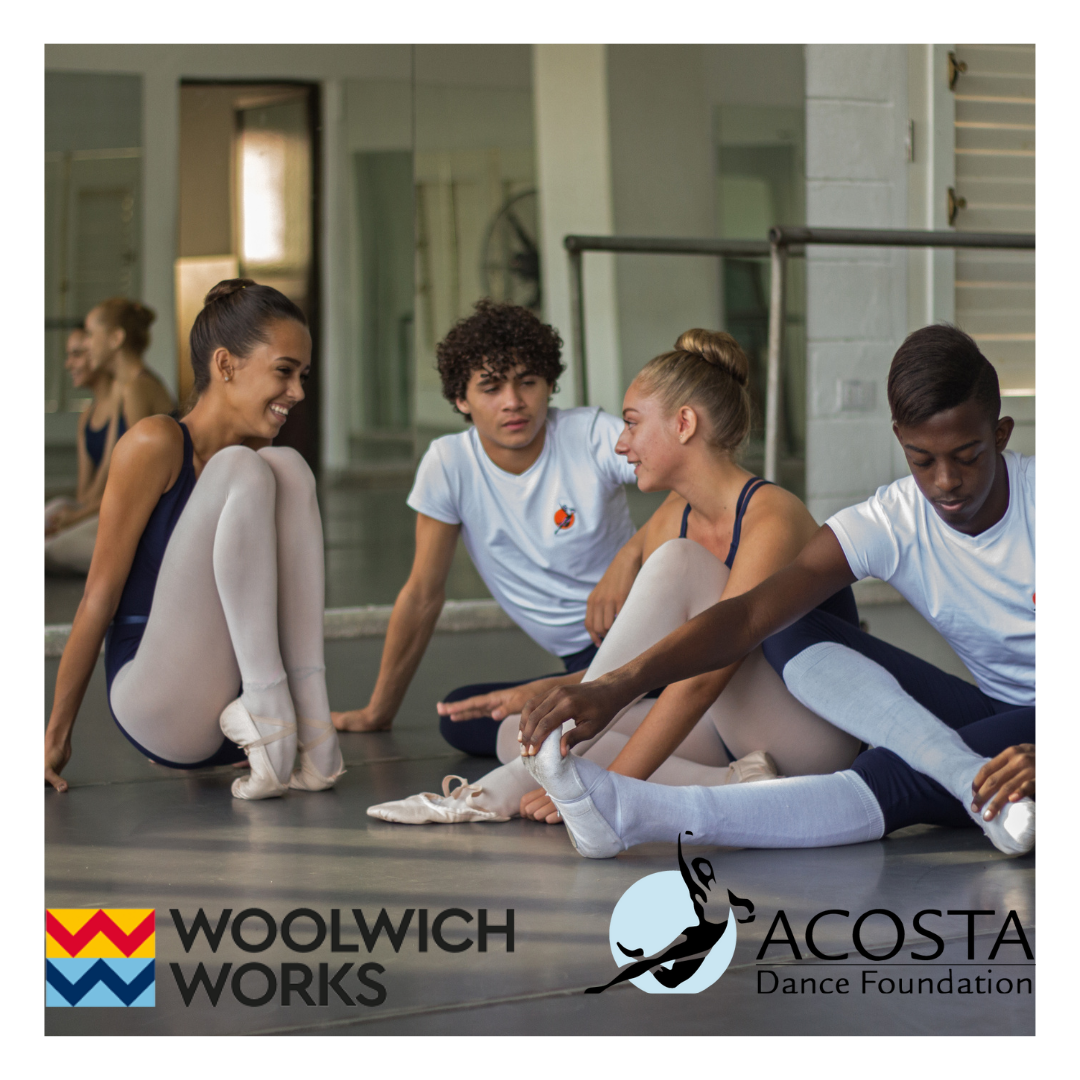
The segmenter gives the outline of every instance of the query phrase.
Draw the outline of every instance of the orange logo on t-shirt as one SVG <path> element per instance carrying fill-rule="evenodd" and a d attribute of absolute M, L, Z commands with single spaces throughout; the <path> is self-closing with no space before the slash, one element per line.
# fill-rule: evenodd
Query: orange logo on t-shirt
<path fill-rule="evenodd" d="M 575 519 L 575 509 L 561 504 L 554 516 L 554 520 L 556 527 L 555 534 L 570 529 L 574 523 Z"/>

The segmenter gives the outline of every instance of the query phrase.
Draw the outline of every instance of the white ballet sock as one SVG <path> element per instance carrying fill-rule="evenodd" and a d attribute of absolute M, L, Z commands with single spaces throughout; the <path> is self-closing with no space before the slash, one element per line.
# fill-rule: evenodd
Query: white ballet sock
<path fill-rule="evenodd" d="M 676 840 L 680 833 L 692 832 L 694 843 L 763 848 L 813 847 L 857 843 L 881 838 L 885 822 L 878 803 L 864 781 L 852 771 L 719 787 L 668 787 L 611 774 L 587 759 L 558 755 L 557 740 L 549 738 L 536 756 L 526 759 L 527 767 L 555 800 L 581 852 L 590 857 L 606 857 L 639 843 Z"/>
<path fill-rule="evenodd" d="M 807 648 L 786 663 L 783 673 L 784 682 L 795 697 L 820 716 L 871 745 L 892 750 L 911 767 L 933 778 L 951 793 L 999 850 L 1009 855 L 1022 854 L 1035 845 L 1035 804 L 1027 799 L 1008 805 L 989 823 L 972 810 L 973 780 L 988 759 L 971 750 L 959 735 L 910 696 L 884 667 L 845 645 L 822 641 Z"/>
<path fill-rule="evenodd" d="M 972 781 L 987 759 L 970 749 L 955 732 L 911 697 L 885 668 L 855 650 L 831 641 L 814 644 L 788 661 L 783 672 L 784 681 L 794 696 L 822 717 L 873 746 L 890 749 L 911 766 L 936 780 L 968 808 L 973 796 Z"/>

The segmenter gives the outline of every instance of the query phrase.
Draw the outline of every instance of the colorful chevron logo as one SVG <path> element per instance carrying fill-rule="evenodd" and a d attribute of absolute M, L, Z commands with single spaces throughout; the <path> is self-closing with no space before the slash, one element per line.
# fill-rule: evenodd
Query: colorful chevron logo
<path fill-rule="evenodd" d="M 46 913 L 46 1005 L 53 1007 L 152 1007 L 155 1003 L 155 909 L 48 909 Z"/>

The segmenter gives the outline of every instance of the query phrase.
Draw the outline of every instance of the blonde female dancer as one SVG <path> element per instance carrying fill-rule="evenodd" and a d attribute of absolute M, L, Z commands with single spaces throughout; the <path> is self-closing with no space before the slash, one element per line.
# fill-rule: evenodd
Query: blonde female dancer
<path fill-rule="evenodd" d="M 303 395 L 311 360 L 311 340 L 303 313 L 279 291 L 246 279 L 220 282 L 209 294 L 191 332 L 191 353 L 198 399 L 182 423 L 161 415 L 141 420 L 117 444 L 101 507 L 99 537 L 86 586 L 59 669 L 55 700 L 45 739 L 45 779 L 60 792 L 68 788 L 60 774 L 71 755 L 71 731 L 104 636 L 109 706 L 122 733 L 149 759 L 176 769 L 250 760 L 251 774 L 233 782 L 233 796 L 251 800 L 281 795 L 290 787 L 308 790 L 329 788 L 344 769 L 329 715 L 323 654 L 324 569 L 321 525 L 311 471 L 295 450 L 269 446 Z"/>
<path fill-rule="evenodd" d="M 641 491 L 673 490 L 678 495 L 661 506 L 647 527 L 643 566 L 622 609 L 583 678 L 586 683 L 620 666 L 717 601 L 746 592 L 793 560 L 818 527 L 796 496 L 747 472 L 736 461 L 750 428 L 747 358 L 728 334 L 693 329 L 681 335 L 674 350 L 650 360 L 627 391 L 624 402 L 625 430 L 616 447 L 634 466 Z M 668 785 L 716 785 L 775 776 L 829 773 L 852 764 L 860 743 L 815 715 L 794 699 L 758 650 L 729 667 L 665 687 L 658 700 L 643 698 L 623 710 L 603 732 L 573 749 L 611 772 Z M 369 808 L 370 815 L 399 822 L 502 821 L 518 814 L 551 823 L 560 821 L 558 810 L 518 760 L 518 716 L 526 701 L 550 689 L 542 681 L 443 706 L 458 720 L 486 714 L 501 720 L 498 753 L 504 765 L 475 782 L 449 791 L 453 778 L 445 778 L 443 797 L 427 793 Z M 859 617 L 849 588 L 828 599 L 823 607 L 856 626 Z"/>

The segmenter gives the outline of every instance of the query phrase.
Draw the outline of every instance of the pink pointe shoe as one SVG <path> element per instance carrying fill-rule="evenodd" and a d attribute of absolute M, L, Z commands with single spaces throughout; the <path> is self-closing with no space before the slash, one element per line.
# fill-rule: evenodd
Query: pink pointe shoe
<path fill-rule="evenodd" d="M 261 735 L 253 717 L 238 698 L 225 707 L 218 721 L 224 735 L 246 751 L 251 769 L 249 776 L 238 778 L 234 781 L 231 788 L 233 797 L 248 800 L 258 800 L 280 796 L 288 790 L 288 786 L 279 780 L 265 747 L 269 744 L 292 735 L 296 730 L 296 724 L 262 716 L 256 717 L 262 725 L 278 727 L 278 731 L 266 736 Z"/>
<path fill-rule="evenodd" d="M 312 762 L 310 751 L 332 737 L 336 740 L 336 733 L 332 722 L 300 717 L 298 727 L 312 729 L 319 733 L 309 741 L 298 741 L 299 763 L 291 775 L 288 787 L 297 790 L 320 791 L 329 789 L 346 770 L 339 749 L 338 756 L 340 766 L 329 777 L 325 777 Z"/>

